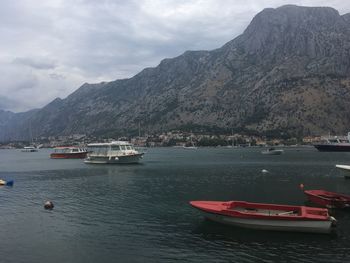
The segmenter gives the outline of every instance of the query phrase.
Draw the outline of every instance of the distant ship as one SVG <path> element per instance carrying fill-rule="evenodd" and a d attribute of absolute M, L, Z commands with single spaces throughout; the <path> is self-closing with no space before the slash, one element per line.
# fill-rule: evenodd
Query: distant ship
<path fill-rule="evenodd" d="M 25 152 L 38 152 L 38 149 L 36 147 L 32 146 L 27 146 L 25 147 L 20 151 Z"/>
<path fill-rule="evenodd" d="M 284 150 L 280 149 L 270 148 L 268 150 L 260 152 L 263 154 L 268 155 L 280 155 L 284 153 Z"/>
<path fill-rule="evenodd" d="M 350 133 L 349 131 L 347 137 L 341 137 L 335 136 L 331 138 L 332 137 L 325 138 L 325 142 L 316 144 L 314 144 L 314 147 L 320 151 L 335 152 L 350 152 Z"/>

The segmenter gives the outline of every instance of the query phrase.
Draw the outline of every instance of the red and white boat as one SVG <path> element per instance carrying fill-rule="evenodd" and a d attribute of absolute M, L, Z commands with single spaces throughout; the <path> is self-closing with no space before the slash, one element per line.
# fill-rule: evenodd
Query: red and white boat
<path fill-rule="evenodd" d="M 309 201 L 318 205 L 323 206 L 329 208 L 350 208 L 350 196 L 348 195 L 341 194 L 327 191 L 323 190 L 307 190 L 303 192 L 307 195 Z"/>
<path fill-rule="evenodd" d="M 324 208 L 317 208 L 302 206 L 295 206 L 271 204 L 252 203 L 241 201 L 229 201 L 225 202 L 215 201 L 191 201 L 190 204 L 204 213 L 205 217 L 216 222 L 247 228 L 267 230 L 286 231 L 321 233 L 330 233 L 335 224 L 336 220 L 328 214 L 328 210 Z"/>
<path fill-rule="evenodd" d="M 54 152 L 50 154 L 50 158 L 55 159 L 82 159 L 86 158 L 87 153 L 88 153 L 87 149 L 78 147 L 70 146 L 65 146 L 61 147 L 58 147 L 54 148 Z"/>

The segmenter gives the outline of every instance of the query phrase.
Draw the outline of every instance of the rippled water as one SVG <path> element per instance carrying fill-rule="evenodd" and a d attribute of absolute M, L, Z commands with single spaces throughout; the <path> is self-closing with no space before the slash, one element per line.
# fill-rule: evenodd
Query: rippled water
<path fill-rule="evenodd" d="M 350 153 L 322 153 L 310 148 L 287 148 L 282 156 L 261 155 L 259 148 L 206 148 L 195 150 L 186 150 L 174 148 L 149 149 L 141 165 L 86 165 L 80 160 L 52 160 L 48 158 L 50 150 L 41 150 L 37 153 L 23 153 L 18 150 L 0 150 L 0 178 L 15 180 L 14 187 L 0 187 L 0 262 L 215 262 L 350 262 L 350 211 L 336 211 L 335 216 L 338 220 L 337 235 L 329 235 L 256 231 L 226 226 L 204 220 L 200 213 L 188 205 L 189 200 L 236 200 L 303 205 L 306 199 L 298 186 L 302 182 L 308 190 L 320 188 L 350 194 L 350 184 L 334 166 L 339 163 L 350 164 Z M 45 200 L 52 200 L 55 205 L 54 211 L 43 210 Z M 262 169 L 270 170 L 268 174 L 261 174 Z"/>

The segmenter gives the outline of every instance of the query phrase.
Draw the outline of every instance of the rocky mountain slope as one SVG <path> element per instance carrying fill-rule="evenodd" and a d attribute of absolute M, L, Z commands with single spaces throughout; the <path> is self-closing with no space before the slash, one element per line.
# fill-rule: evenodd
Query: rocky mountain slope
<path fill-rule="evenodd" d="M 175 129 L 208 130 L 237 130 L 263 134 L 272 134 L 277 136 L 282 134 L 301 135 L 332 133 L 342 134 L 350 130 L 350 14 L 340 15 L 335 9 L 324 7 L 303 7 L 287 5 L 276 9 L 268 8 L 256 15 L 243 34 L 218 49 L 210 51 L 188 51 L 178 57 L 164 60 L 155 68 L 147 68 L 132 78 L 97 84 L 85 84 L 65 99 L 57 99 L 39 110 L 18 114 L 0 112 L 1 129 L 0 138 L 11 139 L 24 138 L 28 136 L 28 126 L 32 127 L 34 136 L 80 133 L 103 135 L 128 134 L 135 132 L 140 124 L 144 131 L 154 132 Z"/>

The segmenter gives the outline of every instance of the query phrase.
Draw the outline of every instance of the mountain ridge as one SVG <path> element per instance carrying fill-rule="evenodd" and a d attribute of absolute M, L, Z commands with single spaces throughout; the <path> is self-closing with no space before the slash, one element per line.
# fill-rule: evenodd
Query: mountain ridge
<path fill-rule="evenodd" d="M 267 134 L 311 135 L 331 132 L 344 134 L 349 129 L 350 89 L 350 33 L 349 28 L 350 14 L 339 15 L 337 10 L 327 7 L 304 7 L 289 5 L 273 9 L 268 7 L 256 15 L 243 33 L 219 48 L 209 51 L 186 51 L 182 55 L 169 59 L 163 59 L 156 67 L 144 69 L 132 78 L 94 84 L 84 84 L 65 99 L 57 99 L 36 112 L 13 119 L 3 129 L 14 138 L 26 138 L 24 131 L 29 124 L 36 130 L 32 132 L 37 136 L 79 133 L 92 134 L 132 134 L 141 125 L 145 131 L 156 132 L 174 129 L 232 129 Z M 5 136 L 0 132 L 0 138 Z"/>

